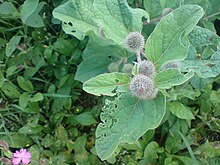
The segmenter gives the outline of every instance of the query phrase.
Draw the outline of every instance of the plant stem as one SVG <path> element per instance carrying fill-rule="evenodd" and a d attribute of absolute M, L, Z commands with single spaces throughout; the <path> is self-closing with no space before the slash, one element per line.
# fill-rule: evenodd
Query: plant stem
<path fill-rule="evenodd" d="M 146 58 L 147 58 L 145 53 L 143 49 L 140 53 L 142 54 L 140 55 L 142 55 Z"/>
<path fill-rule="evenodd" d="M 159 18 L 155 18 L 149 21 L 150 22 L 144 21 L 143 20 L 143 25 L 147 25 L 159 22 L 160 21 L 162 17 L 157 17 Z"/>
<path fill-rule="evenodd" d="M 208 19 L 217 15 L 220 14 L 220 11 L 217 12 L 211 15 L 205 17 L 202 19 L 208 21 Z"/>
<path fill-rule="evenodd" d="M 137 53 L 136 51 L 137 61 L 139 64 L 142 60 L 141 59 L 140 51 L 138 51 Z"/>

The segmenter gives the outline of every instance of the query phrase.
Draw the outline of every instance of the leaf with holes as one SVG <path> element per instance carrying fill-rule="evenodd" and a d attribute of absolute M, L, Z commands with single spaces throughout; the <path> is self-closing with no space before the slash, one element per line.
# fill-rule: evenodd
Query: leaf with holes
<path fill-rule="evenodd" d="M 154 30 L 149 37 L 146 44 L 146 54 L 147 58 L 155 63 L 157 69 L 159 69 L 166 61 L 173 60 L 184 59 L 186 56 L 188 51 L 189 43 L 186 37 L 193 29 L 204 14 L 203 10 L 200 6 L 196 5 L 184 5 L 174 11 L 163 18 L 158 24 Z"/>
<path fill-rule="evenodd" d="M 155 99 L 149 100 L 140 100 L 132 96 L 128 93 L 124 93 L 116 97 L 114 101 L 107 100 L 101 114 L 101 119 L 103 123 L 99 124 L 96 131 L 96 150 L 99 157 L 104 160 L 108 159 L 114 152 L 120 143 L 126 143 L 133 144 L 144 134 L 149 130 L 154 129 L 160 124 L 165 114 L 165 107 L 166 103 L 164 95 L 162 93 L 158 93 L 158 95 Z"/>
<path fill-rule="evenodd" d="M 84 90 L 89 93 L 94 95 L 101 96 L 101 95 L 112 96 L 116 95 L 116 93 L 115 91 L 117 87 L 128 86 L 129 86 L 130 82 L 130 78 L 127 74 L 123 73 L 109 73 L 107 74 L 102 74 L 90 79 L 83 84 L 83 90 Z"/>
<path fill-rule="evenodd" d="M 112 1 L 106 0 L 97 0 L 89 1 L 73 0 L 65 3 L 54 9 L 53 13 L 54 17 L 64 21 L 63 28 L 66 33 L 71 34 L 75 36 L 81 40 L 85 35 L 91 34 L 91 31 L 95 33 L 98 36 L 102 36 L 106 38 L 114 41 L 115 43 L 122 44 L 124 39 L 129 32 L 134 31 L 141 31 L 142 27 L 142 17 L 150 18 L 147 12 L 141 9 L 133 9 L 127 5 L 126 0 L 110 0 Z"/>

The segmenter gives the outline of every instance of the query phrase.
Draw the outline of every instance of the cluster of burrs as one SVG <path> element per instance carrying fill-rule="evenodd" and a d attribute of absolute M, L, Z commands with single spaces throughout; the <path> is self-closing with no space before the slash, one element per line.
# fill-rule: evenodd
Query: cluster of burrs
<path fill-rule="evenodd" d="M 145 60 L 143 62 L 140 57 L 140 54 L 143 50 L 145 43 L 144 37 L 139 33 L 137 32 L 132 32 L 125 38 L 124 43 L 125 47 L 128 51 L 136 53 L 137 57 L 137 62 L 138 60 L 137 67 L 137 75 L 133 77 L 130 83 L 130 91 L 132 95 L 140 99 L 148 100 L 151 99 L 155 98 L 158 92 L 158 91 L 154 84 L 155 68 L 153 62 Z"/>

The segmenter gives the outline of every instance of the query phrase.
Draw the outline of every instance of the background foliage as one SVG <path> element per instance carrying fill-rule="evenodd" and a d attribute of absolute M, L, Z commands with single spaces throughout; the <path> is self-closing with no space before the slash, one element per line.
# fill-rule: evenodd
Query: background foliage
<path fill-rule="evenodd" d="M 8 143 L 11 151 L 21 148 L 27 148 L 32 154 L 32 164 L 55 164 L 59 165 L 76 164 L 147 164 L 220 164 L 219 125 L 220 119 L 219 106 L 220 102 L 219 59 L 219 38 L 215 33 L 219 34 L 220 5 L 217 0 L 176 0 L 172 1 L 166 0 L 132 0 L 124 1 L 128 13 L 132 13 L 135 24 L 128 21 L 120 22 L 114 20 L 114 14 L 109 17 L 108 10 L 99 5 L 101 1 L 96 0 L 97 4 L 90 13 L 84 12 L 90 4 L 84 1 L 75 1 L 83 4 L 77 9 L 83 14 L 87 14 L 92 17 L 85 16 L 84 25 L 72 23 L 78 20 L 77 16 L 72 22 L 63 16 L 63 24 L 52 16 L 60 17 L 58 7 L 66 2 L 71 3 L 64 0 L 52 0 L 44 1 L 34 0 L 1 1 L 0 8 L 0 118 L 0 140 Z M 95 131 L 100 119 L 100 112 L 106 98 L 111 101 L 108 107 L 104 107 L 106 113 L 116 109 L 115 104 L 121 106 L 120 97 L 124 100 L 123 105 L 137 100 L 126 95 L 122 95 L 113 101 L 108 96 L 116 95 L 114 91 L 117 81 L 112 82 L 111 94 L 106 90 L 106 96 L 99 98 L 88 94 L 83 91 L 95 91 L 94 95 L 101 95 L 103 91 L 92 90 L 95 82 L 91 78 L 109 71 L 115 80 L 123 78 L 123 84 L 128 84 L 130 79 L 123 74 L 111 73 L 116 71 L 130 73 L 132 64 L 135 59 L 133 54 L 125 51 L 122 46 L 122 39 L 126 36 L 127 30 L 141 31 L 142 16 L 150 18 L 150 22 L 144 21 L 142 32 L 146 39 L 154 31 L 162 31 L 165 35 L 169 30 L 173 31 L 176 27 L 155 27 L 170 7 L 173 10 L 188 4 L 196 4 L 201 6 L 205 12 L 196 27 L 179 29 L 179 35 L 188 35 L 189 47 L 187 58 L 181 62 L 181 72 L 189 72 L 183 76 L 178 70 L 168 71 L 156 77 L 158 84 L 167 97 L 167 111 L 158 128 L 148 131 L 134 144 L 120 143 L 118 148 L 107 161 L 102 161 L 98 158 L 95 148 Z M 178 87 L 179 77 L 177 83 L 172 84 L 175 80 L 169 82 L 166 75 L 179 75 L 183 84 Z M 160 53 L 154 52 L 149 41 L 148 58 L 153 60 Z M 177 19 L 177 24 L 181 26 L 185 22 L 193 22 L 180 15 Z M 164 34 L 155 38 L 167 41 Z M 139 101 L 137 106 L 143 107 L 147 104 Z M 181 54 L 170 52 L 170 56 L 176 55 L 181 58 Z M 104 37 L 101 29 L 108 29 Z M 1 157 L 8 155 L 2 150 Z M 181 52 L 185 52 L 184 48 L 178 48 Z M 102 113 L 101 117 L 102 121 L 106 116 Z M 146 10 L 148 14 L 142 10 L 133 8 L 140 8 Z M 97 21 L 91 23 L 91 17 Z M 78 15 L 75 13 L 70 14 L 74 17 Z M 118 32 L 119 25 L 123 30 Z M 104 80 L 109 78 L 104 74 Z M 81 82 L 86 82 L 82 88 Z M 121 20 L 125 14 L 117 19 Z"/>

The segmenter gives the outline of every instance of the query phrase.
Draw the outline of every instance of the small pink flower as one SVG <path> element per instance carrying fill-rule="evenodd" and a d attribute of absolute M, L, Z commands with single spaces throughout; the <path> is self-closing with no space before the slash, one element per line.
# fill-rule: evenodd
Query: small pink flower
<path fill-rule="evenodd" d="M 24 164 L 29 164 L 30 162 L 31 155 L 29 151 L 28 153 L 25 148 L 24 150 L 23 147 L 20 151 L 16 151 L 13 155 L 13 160 L 12 161 L 13 165 L 17 165 L 21 162 Z"/>

